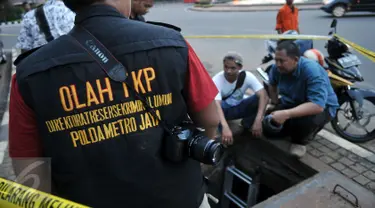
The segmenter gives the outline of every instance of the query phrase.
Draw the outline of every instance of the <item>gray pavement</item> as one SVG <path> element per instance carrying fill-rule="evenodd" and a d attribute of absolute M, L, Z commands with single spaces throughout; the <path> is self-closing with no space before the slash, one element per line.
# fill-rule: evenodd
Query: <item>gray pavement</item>
<path fill-rule="evenodd" d="M 317 136 L 308 146 L 308 154 L 313 157 L 321 161 L 337 171 L 342 174 L 375 193 L 375 164 L 350 152 L 343 148 L 323 138 L 324 137 Z"/>
<path fill-rule="evenodd" d="M 13 24 L 11 25 L 1 25 L 0 28 L 1 30 L 1 34 L 7 34 L 4 36 L 0 36 L 0 37 L 4 44 L 5 49 L 10 49 L 15 45 L 17 41 L 17 37 L 15 37 L 19 34 L 20 30 L 20 24 Z M 8 36 L 9 34 L 13 36 Z"/>
<path fill-rule="evenodd" d="M 233 12 L 229 13 L 223 12 L 196 12 L 188 10 L 191 5 L 181 4 L 157 4 L 146 17 L 146 19 L 156 21 L 162 21 L 181 26 L 183 35 L 220 35 L 243 34 L 275 34 L 274 29 L 276 16 L 276 12 L 272 11 L 264 12 Z M 222 58 L 227 51 L 235 51 L 239 52 L 243 55 L 245 68 L 249 70 L 255 70 L 265 53 L 264 44 L 264 40 L 260 39 L 256 40 L 244 39 L 188 39 L 191 44 L 211 75 L 213 75 L 222 69 Z M 323 138 L 318 138 L 309 145 L 309 155 L 316 158 L 367 188 L 373 191 L 375 184 L 375 164 L 363 159 L 354 154 L 347 151 Z M 338 19 L 338 33 L 347 39 L 371 50 L 375 52 L 375 41 L 372 40 L 375 35 L 375 16 L 364 13 L 360 14 L 349 14 L 343 18 Z M 303 34 L 323 35 L 327 35 L 332 17 L 317 9 L 316 11 L 300 11 L 300 29 Z M 375 88 L 375 71 L 373 70 L 375 63 L 358 54 L 362 62 L 361 71 L 366 81 L 357 85 L 368 88 Z M 5 152 L 4 162 L 0 167 L 0 176 L 12 178 L 12 171 L 8 169 L 11 167 L 7 152 Z M 11 34 L 18 34 L 20 26 L 0 26 L 4 33 Z M 6 48 L 12 48 L 16 42 L 16 37 L 2 37 Z M 361 144 L 361 146 L 375 152 L 375 140 L 367 143 Z M 325 41 L 315 41 L 315 47 L 326 54 L 324 47 Z M 329 124 L 327 128 L 329 131 Z M 8 128 L 4 126 L 1 128 Z"/>

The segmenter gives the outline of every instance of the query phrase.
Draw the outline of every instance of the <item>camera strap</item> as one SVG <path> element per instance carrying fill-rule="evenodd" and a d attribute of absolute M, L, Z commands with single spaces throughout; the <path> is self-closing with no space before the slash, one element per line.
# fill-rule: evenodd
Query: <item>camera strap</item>
<path fill-rule="evenodd" d="M 44 34 L 47 41 L 48 42 L 50 42 L 55 39 L 54 38 L 52 34 L 44 11 L 44 5 L 42 5 L 38 7 L 35 12 L 35 16 L 37 21 L 37 23 L 40 29 Z"/>
<path fill-rule="evenodd" d="M 88 30 L 81 26 L 76 25 L 68 34 L 75 39 L 80 47 L 81 47 L 93 57 L 98 64 L 102 69 L 108 76 L 111 80 L 118 82 L 125 83 L 128 88 L 134 93 L 135 97 L 141 101 L 148 112 L 150 112 L 154 118 L 158 120 L 164 129 L 167 133 L 172 134 L 172 131 L 168 127 L 165 121 L 158 117 L 153 107 L 152 109 L 145 98 L 141 95 L 128 83 L 126 81 L 128 73 L 126 67 L 116 59 L 112 53 L 92 34 Z"/>
<path fill-rule="evenodd" d="M 234 93 L 237 89 L 241 88 L 244 83 L 246 77 L 246 73 L 245 71 L 241 71 L 238 76 L 236 85 L 233 91 L 228 95 L 222 98 L 223 102 L 224 101 L 230 97 L 230 96 L 234 94 Z"/>

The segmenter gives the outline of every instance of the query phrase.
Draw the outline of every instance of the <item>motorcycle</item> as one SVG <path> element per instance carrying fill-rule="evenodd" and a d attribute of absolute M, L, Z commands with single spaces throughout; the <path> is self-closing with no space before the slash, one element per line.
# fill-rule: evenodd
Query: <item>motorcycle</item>
<path fill-rule="evenodd" d="M 324 59 L 325 64 L 324 68 L 328 74 L 331 84 L 338 98 L 339 106 L 340 106 L 335 117 L 331 121 L 332 127 L 338 135 L 347 140 L 354 143 L 361 143 L 369 141 L 375 138 L 375 129 L 371 131 L 366 130 L 366 126 L 371 122 L 371 117 L 375 116 L 375 112 L 372 113 L 364 108 L 364 102 L 368 101 L 375 106 L 375 90 L 363 89 L 353 86 L 357 82 L 363 82 L 364 79 L 359 70 L 361 62 L 357 56 L 350 51 L 351 47 L 340 41 L 337 37 L 333 36 L 337 30 L 337 21 L 335 18 L 331 24 L 329 35 L 332 37 L 327 42 L 325 46 L 328 54 Z M 261 75 L 266 91 L 268 88 L 268 75 L 273 65 L 269 65 L 266 69 L 259 67 L 256 71 Z M 268 41 L 267 48 L 269 54 L 264 57 L 261 64 L 269 63 L 273 58 L 274 49 Z M 365 134 L 357 134 L 349 133 L 347 130 L 351 124 L 361 129 L 365 130 Z M 344 121 L 349 122 L 342 128 L 339 123 L 344 123 Z M 338 116 L 343 111 L 343 120 Z"/>

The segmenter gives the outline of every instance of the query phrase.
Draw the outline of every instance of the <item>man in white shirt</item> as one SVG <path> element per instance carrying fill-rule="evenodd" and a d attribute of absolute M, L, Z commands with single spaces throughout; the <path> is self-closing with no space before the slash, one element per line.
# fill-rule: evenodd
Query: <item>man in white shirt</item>
<path fill-rule="evenodd" d="M 236 53 L 229 53 L 224 57 L 223 62 L 224 70 L 213 77 L 213 80 L 219 92 L 215 99 L 218 106 L 220 119 L 220 129 L 222 136 L 222 140 L 224 144 L 233 144 L 233 137 L 232 132 L 228 125 L 227 120 L 243 119 L 241 123 L 244 128 L 252 132 L 253 136 L 258 137 L 262 136 L 262 122 L 268 100 L 267 94 L 262 85 L 252 73 L 247 71 L 242 71 L 243 62 L 242 57 Z M 255 94 L 244 99 L 245 94 L 250 88 Z M 236 89 L 237 82 L 241 84 L 243 79 L 243 84 Z M 245 77 L 241 75 L 246 75 Z"/>
<path fill-rule="evenodd" d="M 65 6 L 62 0 L 47 0 L 43 6 L 42 4 L 43 9 L 42 12 L 44 13 L 47 23 L 48 23 L 47 28 L 52 36 L 51 39 L 55 39 L 61 36 L 66 34 L 74 27 L 75 13 Z M 33 9 L 25 14 L 22 21 L 22 26 L 18 38 L 18 42 L 16 46 L 18 48 L 23 52 L 39 47 L 48 43 L 48 39 L 39 26 L 36 16 L 37 9 Z"/>

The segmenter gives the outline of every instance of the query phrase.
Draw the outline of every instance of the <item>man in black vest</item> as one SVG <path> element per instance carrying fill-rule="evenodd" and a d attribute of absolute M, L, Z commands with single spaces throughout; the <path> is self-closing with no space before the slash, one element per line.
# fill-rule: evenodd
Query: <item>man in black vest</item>
<path fill-rule="evenodd" d="M 111 80 L 95 60 L 75 38 L 70 35 L 65 35 L 39 48 L 21 55 L 15 63 L 17 67 L 17 74 L 12 80 L 10 107 L 9 140 L 9 151 L 12 158 L 32 158 L 27 162 L 13 161 L 16 175 L 35 158 L 50 158 L 53 183 L 53 194 L 92 207 L 135 207 L 139 208 L 158 207 L 171 207 L 188 208 L 207 207 L 207 200 L 204 196 L 203 179 L 199 162 L 192 159 L 176 164 L 170 162 L 162 157 L 162 142 L 164 131 L 156 118 L 146 110 L 134 91 L 147 100 L 159 118 L 169 124 L 178 125 L 187 114 L 198 125 L 203 127 L 208 137 L 214 138 L 219 121 L 214 99 L 218 92 L 213 82 L 195 53 L 179 32 L 169 28 L 129 20 L 131 0 L 64 0 L 65 5 L 77 13 L 75 27 L 88 31 L 102 43 L 127 70 L 127 84 Z M 46 173 L 39 168 L 37 174 Z M 108 61 L 102 56 L 104 64 Z"/>

